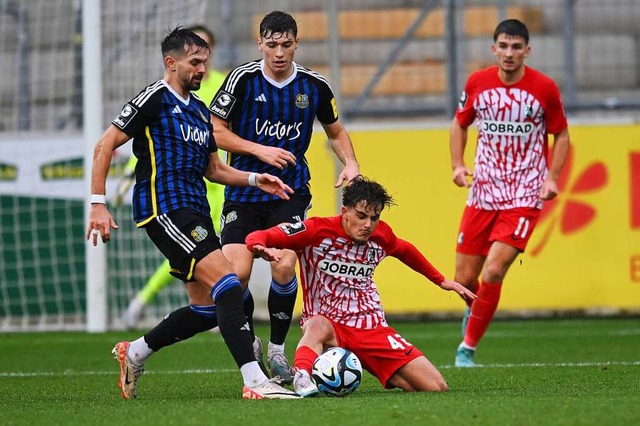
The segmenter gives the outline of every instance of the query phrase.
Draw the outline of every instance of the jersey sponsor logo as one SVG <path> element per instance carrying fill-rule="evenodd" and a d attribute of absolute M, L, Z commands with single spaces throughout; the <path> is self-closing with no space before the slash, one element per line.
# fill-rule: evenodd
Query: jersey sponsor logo
<path fill-rule="evenodd" d="M 124 129 L 126 126 L 137 113 L 139 111 L 135 107 L 127 103 L 123 108 L 119 114 L 112 122 L 115 125 L 121 129 Z"/>
<path fill-rule="evenodd" d="M 191 236 L 193 237 L 196 242 L 200 242 L 204 240 L 208 235 L 208 231 L 204 228 L 202 226 L 198 225 L 195 229 L 190 232 Z"/>
<path fill-rule="evenodd" d="M 292 124 L 285 124 L 279 121 L 274 123 L 269 120 L 263 121 L 262 123 L 258 117 L 255 122 L 255 129 L 258 136 L 263 136 L 275 137 L 280 140 L 285 138 L 289 140 L 294 140 L 300 137 L 300 128 L 303 122 L 299 122 Z"/>
<path fill-rule="evenodd" d="M 295 104 L 298 108 L 303 109 L 307 108 L 309 105 L 309 99 L 307 94 L 298 94 L 296 97 Z"/>
<path fill-rule="evenodd" d="M 370 265 L 358 263 L 351 263 L 334 260 L 323 259 L 319 263 L 319 269 L 329 275 L 336 277 L 343 277 L 355 279 L 360 279 L 367 278 L 373 275 L 375 267 Z"/>
<path fill-rule="evenodd" d="M 211 111 L 215 113 L 222 118 L 226 118 L 231 110 L 237 99 L 231 94 L 223 90 L 220 90 L 210 107 Z"/>
<path fill-rule="evenodd" d="M 466 91 L 463 91 L 461 94 L 458 104 L 458 108 L 461 112 L 463 110 L 467 102 L 468 98 Z"/>
<path fill-rule="evenodd" d="M 306 230 L 306 228 L 303 222 L 296 222 L 298 223 L 289 224 L 285 224 L 279 225 L 279 228 L 288 236 L 294 235 L 298 233 L 302 232 Z"/>
<path fill-rule="evenodd" d="M 209 142 L 210 135 L 210 131 L 199 128 L 188 124 L 185 130 L 184 124 L 180 124 L 180 128 L 182 136 L 184 141 L 188 142 L 192 141 L 202 146 L 208 146 Z"/>
<path fill-rule="evenodd" d="M 506 122 L 487 120 L 483 120 L 481 127 L 482 132 L 489 134 L 511 136 L 525 136 L 530 134 L 534 130 L 535 126 L 533 123 L 527 122 Z"/>

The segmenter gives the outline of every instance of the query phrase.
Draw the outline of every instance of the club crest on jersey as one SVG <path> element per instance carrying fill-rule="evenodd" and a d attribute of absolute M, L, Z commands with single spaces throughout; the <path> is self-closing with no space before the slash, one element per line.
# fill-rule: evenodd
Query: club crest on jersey
<path fill-rule="evenodd" d="M 139 111 L 135 107 L 129 104 L 126 104 L 121 111 L 117 117 L 113 120 L 113 124 L 122 129 L 126 126 L 137 113 Z"/>
<path fill-rule="evenodd" d="M 309 99 L 307 94 L 298 94 L 296 97 L 295 104 L 298 108 L 303 109 L 307 108 L 309 105 Z"/>
<path fill-rule="evenodd" d="M 237 220 L 237 213 L 234 211 L 230 211 L 225 217 L 225 224 L 228 224 L 236 220 Z"/>
<path fill-rule="evenodd" d="M 377 254 L 378 250 L 374 248 L 369 248 L 367 254 L 367 261 L 371 263 L 373 263 L 375 262 L 377 258 Z"/>
<path fill-rule="evenodd" d="M 191 231 L 191 235 L 196 242 L 200 242 L 204 240 L 208 235 L 208 231 L 204 228 L 202 226 L 198 225 L 195 229 Z"/>
<path fill-rule="evenodd" d="M 210 110 L 222 118 L 226 118 L 231 110 L 237 99 L 231 94 L 223 90 L 220 90 L 211 105 Z"/>
<path fill-rule="evenodd" d="M 529 119 L 533 118 L 533 109 L 531 104 L 527 104 L 525 110 L 525 117 Z"/>
<path fill-rule="evenodd" d="M 468 99 L 468 96 L 465 90 L 461 94 L 458 105 L 458 109 L 461 110 L 463 110 L 465 106 Z"/>
<path fill-rule="evenodd" d="M 299 222 L 295 223 L 291 223 L 278 225 L 281 230 L 288 236 L 291 236 L 304 231 L 306 230 L 306 228 L 303 222 Z"/>

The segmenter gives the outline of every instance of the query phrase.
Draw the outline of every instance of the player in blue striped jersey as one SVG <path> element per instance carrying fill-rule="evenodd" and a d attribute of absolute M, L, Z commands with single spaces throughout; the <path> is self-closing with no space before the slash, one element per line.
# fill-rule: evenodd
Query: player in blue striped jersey
<path fill-rule="evenodd" d="M 204 40 L 188 29 L 177 27 L 161 43 L 165 74 L 164 79 L 150 85 L 125 105 L 95 147 L 91 183 L 91 207 L 86 238 L 97 244 L 98 235 L 107 243 L 112 228 L 118 229 L 105 203 L 106 178 L 114 150 L 133 138 L 133 151 L 138 159 L 133 199 L 134 218 L 138 226 L 144 228 L 153 242 L 171 263 L 171 274 L 184 281 L 190 304 L 167 315 L 154 329 L 132 342 L 117 342 L 112 352 L 119 363 L 121 396 L 126 399 L 135 398 L 138 379 L 142 373 L 144 361 L 160 349 L 217 326 L 241 372 L 244 380 L 243 398 L 260 399 L 292 399 L 296 395 L 268 380 L 255 359 L 249 327 L 244 317 L 241 284 L 223 253 L 210 216 L 203 177 L 226 185 L 245 186 L 250 185 L 287 200 L 291 191 L 281 180 L 268 174 L 237 170 L 219 160 L 207 106 L 190 92 L 199 88 L 204 75 L 210 47 Z"/>
<path fill-rule="evenodd" d="M 227 186 L 225 193 L 222 236 L 223 251 L 228 257 L 245 288 L 245 311 L 250 321 L 253 313 L 253 300 L 246 288 L 253 264 L 253 254 L 246 249 L 245 238 L 252 231 L 264 229 L 285 222 L 297 222 L 305 219 L 311 200 L 309 185 L 310 175 L 305 154 L 309 148 L 315 117 L 320 122 L 337 157 L 344 166 L 334 186 L 338 187 L 359 175 L 359 168 L 349 136 L 339 119 L 334 94 L 323 76 L 293 62 L 294 53 L 298 46 L 297 23 L 291 15 L 275 10 L 264 17 L 259 28 L 258 48 L 262 53 L 262 59 L 244 64 L 231 71 L 210 105 L 215 137 L 219 146 L 230 154 L 229 160 L 231 165 L 241 170 L 254 170 L 276 175 L 296 191 L 289 201 L 282 201 L 251 188 Z M 294 252 L 286 251 L 279 262 L 271 262 L 272 278 L 268 299 L 271 333 L 267 356 L 272 376 L 279 378 L 281 383 L 290 383 L 293 379 L 292 371 L 284 353 L 284 341 L 290 325 L 297 291 L 295 268 L 296 257 Z M 261 360 L 262 345 L 259 338 L 254 338 L 254 349 L 257 359 Z"/>

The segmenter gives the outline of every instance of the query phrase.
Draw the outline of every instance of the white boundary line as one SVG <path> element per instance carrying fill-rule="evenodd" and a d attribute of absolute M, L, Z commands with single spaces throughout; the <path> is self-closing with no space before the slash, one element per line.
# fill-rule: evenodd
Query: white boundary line
<path fill-rule="evenodd" d="M 612 362 L 606 361 L 604 362 L 588 362 L 566 363 L 530 363 L 508 364 L 486 364 L 482 365 L 478 364 L 476 368 L 529 368 L 552 367 L 597 367 L 620 366 L 640 366 L 640 361 L 626 361 Z M 0 372 L 0 378 L 50 377 L 89 376 L 93 376 L 112 375 L 117 376 L 118 370 L 111 370 L 109 371 L 83 371 L 75 372 L 71 371 L 59 372 Z M 158 371 L 153 372 L 145 371 L 145 375 L 174 375 L 197 374 L 226 374 L 239 373 L 238 369 L 190 369 L 188 370 L 180 370 Z M 460 368 L 450 365 L 442 365 L 437 367 L 443 369 Z M 466 368 L 471 371 L 474 368 Z"/>

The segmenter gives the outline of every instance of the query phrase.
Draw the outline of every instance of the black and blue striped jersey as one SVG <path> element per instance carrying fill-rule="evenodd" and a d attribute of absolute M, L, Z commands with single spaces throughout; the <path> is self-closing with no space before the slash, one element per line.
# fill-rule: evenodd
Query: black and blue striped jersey
<path fill-rule="evenodd" d="M 230 72 L 209 107 L 212 113 L 229 124 L 230 130 L 241 138 L 268 146 L 283 148 L 295 155 L 297 162 L 296 166 L 289 165 L 282 170 L 263 162 L 254 156 L 229 153 L 228 161 L 234 167 L 240 170 L 271 174 L 277 176 L 298 194 L 304 195 L 309 194 L 310 174 L 305 154 L 310 144 L 315 117 L 324 124 L 334 123 L 338 118 L 336 103 L 333 93 L 327 81 L 322 75 L 294 63 L 292 76 L 280 83 L 265 76 L 263 70 L 263 60 L 258 60 L 241 65 Z M 226 186 L 225 199 L 240 202 L 258 202 L 278 199 L 277 196 L 264 193 L 255 187 L 238 187 Z"/>
<path fill-rule="evenodd" d="M 136 182 L 133 192 L 133 205 L 134 219 L 139 227 L 144 225 L 157 216 L 180 208 L 189 207 L 207 216 L 210 210 L 206 195 L 206 189 L 203 177 L 209 162 L 211 152 L 218 151 L 213 137 L 209 111 L 204 103 L 192 94 L 185 102 L 163 79 L 148 86 L 130 101 L 125 104 L 122 111 L 111 123 L 133 138 L 133 153 L 138 159 L 135 170 Z"/>

